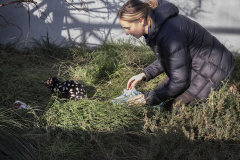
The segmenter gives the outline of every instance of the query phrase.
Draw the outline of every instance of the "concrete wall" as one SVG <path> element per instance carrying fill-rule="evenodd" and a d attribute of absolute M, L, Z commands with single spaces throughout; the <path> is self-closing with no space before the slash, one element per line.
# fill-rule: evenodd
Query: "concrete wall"
<path fill-rule="evenodd" d="M 0 12 L 9 23 L 6 27 L 0 27 L 0 43 L 5 43 L 17 41 L 20 44 L 25 44 L 32 41 L 32 38 L 39 39 L 48 32 L 50 39 L 59 44 L 65 39 L 79 43 L 84 43 L 91 47 L 98 45 L 107 40 L 114 39 L 112 40 L 123 39 L 127 39 L 130 37 L 125 35 L 124 30 L 122 29 L 116 16 L 118 9 L 128 0 L 83 0 L 88 8 L 88 12 L 82 11 L 80 12 L 66 4 L 64 0 L 35 0 L 38 2 L 38 6 L 42 13 L 39 13 L 37 9 L 32 5 L 29 5 L 30 21 L 30 28 L 29 26 L 28 7 L 26 4 L 19 8 L 14 8 L 14 5 L 5 6 L 0 8 Z M 232 51 L 237 52 L 240 48 L 240 16 L 238 15 L 240 4 L 240 0 L 220 0 L 168 0 L 176 5 L 180 8 L 180 13 L 185 15 L 201 24 L 211 33 L 215 36 Z M 80 0 L 67 1 L 73 3 L 77 7 L 81 7 Z M 6 24 L 2 17 L 0 19 L 0 24 Z M 11 0 L 2 0 L 0 3 L 8 2 Z M 47 16 L 47 19 L 43 19 Z"/>
<path fill-rule="evenodd" d="M 180 11 L 181 14 L 185 15 L 201 24 L 204 27 L 211 33 L 216 37 L 228 48 L 232 51 L 235 52 L 240 52 L 240 18 L 239 13 L 240 1 L 238 0 L 227 0 L 229 1 L 223 0 L 168 0 L 171 2 L 175 4 L 179 7 Z"/>

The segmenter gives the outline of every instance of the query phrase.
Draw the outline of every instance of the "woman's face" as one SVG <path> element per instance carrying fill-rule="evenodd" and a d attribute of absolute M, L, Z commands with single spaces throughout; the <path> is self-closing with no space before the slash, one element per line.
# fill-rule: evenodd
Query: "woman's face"
<path fill-rule="evenodd" d="M 145 21 L 140 20 L 135 22 L 129 23 L 131 22 L 125 21 L 120 19 L 119 22 L 120 24 L 125 30 L 126 35 L 130 35 L 129 34 L 133 36 L 138 39 L 139 38 L 144 35 L 147 34 L 145 30 L 146 27 L 143 22 Z"/>

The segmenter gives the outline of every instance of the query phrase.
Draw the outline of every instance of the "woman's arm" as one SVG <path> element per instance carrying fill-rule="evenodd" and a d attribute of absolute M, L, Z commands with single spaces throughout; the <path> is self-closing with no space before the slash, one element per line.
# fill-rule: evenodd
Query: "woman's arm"
<path fill-rule="evenodd" d="M 161 44 L 162 50 L 165 56 L 166 73 L 169 77 L 169 81 L 164 85 L 158 87 L 152 91 L 148 92 L 144 94 L 146 101 L 149 105 L 154 105 L 159 104 L 163 101 L 167 100 L 169 98 L 173 97 L 186 89 L 190 83 L 190 76 L 191 76 L 189 71 L 190 63 L 190 56 L 187 51 L 187 40 L 185 35 L 181 32 L 174 32 L 165 36 L 164 39 Z"/>
<path fill-rule="evenodd" d="M 154 78 L 164 72 L 164 70 L 159 60 L 154 61 L 151 65 L 150 65 L 144 68 L 142 71 L 146 76 L 145 80 L 143 81 L 147 81 L 146 82 Z"/>

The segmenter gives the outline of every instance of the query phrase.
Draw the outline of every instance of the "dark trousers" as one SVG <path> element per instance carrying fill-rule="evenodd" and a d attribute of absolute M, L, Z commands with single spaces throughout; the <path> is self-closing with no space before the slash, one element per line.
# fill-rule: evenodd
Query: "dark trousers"
<path fill-rule="evenodd" d="M 185 92 L 183 92 L 165 101 L 165 105 L 164 105 L 166 109 L 172 110 L 174 106 L 175 107 L 178 109 L 182 108 L 180 107 L 184 105 L 189 105 L 193 106 L 197 103 L 197 99 L 194 97 Z M 167 75 L 158 86 L 159 87 L 167 83 L 169 79 L 169 78 Z"/>

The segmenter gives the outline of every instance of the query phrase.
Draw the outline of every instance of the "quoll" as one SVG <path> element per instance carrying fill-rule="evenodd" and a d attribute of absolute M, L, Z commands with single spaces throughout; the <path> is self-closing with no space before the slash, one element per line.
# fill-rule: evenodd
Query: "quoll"
<path fill-rule="evenodd" d="M 61 82 L 56 78 L 58 77 L 50 77 L 50 78 L 44 81 L 45 86 L 47 86 L 53 93 L 57 93 L 60 98 L 73 99 L 78 100 L 83 99 L 86 95 L 86 91 L 83 85 L 77 82 L 72 80 L 68 80 L 63 82 Z"/>

